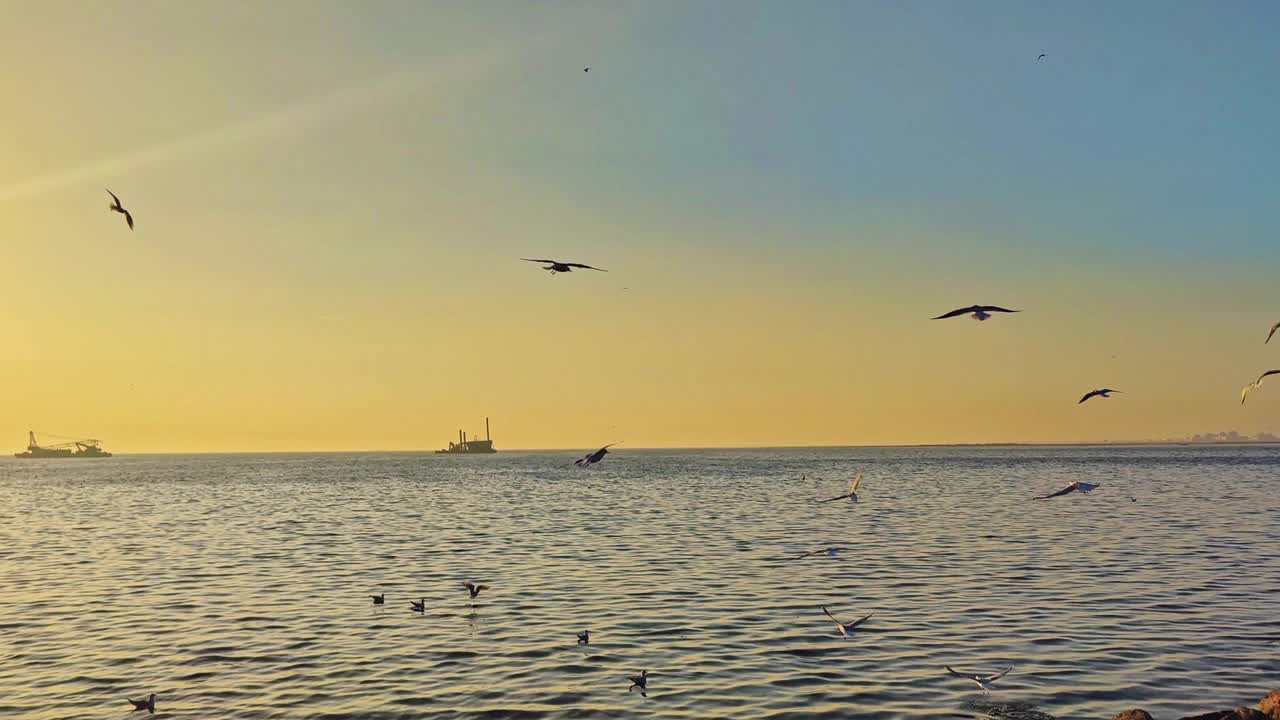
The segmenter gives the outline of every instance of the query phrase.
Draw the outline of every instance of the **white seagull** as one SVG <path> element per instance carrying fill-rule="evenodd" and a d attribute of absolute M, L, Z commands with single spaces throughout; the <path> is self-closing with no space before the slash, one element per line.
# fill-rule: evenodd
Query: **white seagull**
<path fill-rule="evenodd" d="M 840 500 L 848 498 L 854 503 L 858 502 L 857 490 L 862 478 L 863 473 L 860 468 L 851 482 L 849 492 L 843 495 L 819 501 L 820 502 L 828 502 Z"/>
<path fill-rule="evenodd" d="M 1268 370 L 1258 377 L 1256 381 L 1243 387 L 1241 393 L 1241 404 L 1243 405 L 1249 393 L 1255 389 L 1261 388 L 1264 378 L 1271 375 L 1280 373 L 1280 370 Z"/>
<path fill-rule="evenodd" d="M 825 615 L 837 625 L 843 638 L 848 639 L 849 635 L 858 626 L 862 624 L 875 614 L 874 611 L 866 615 L 861 618 L 850 623 L 843 623 L 834 617 L 824 605 L 822 609 Z"/>
<path fill-rule="evenodd" d="M 1036 497 L 1035 499 L 1047 499 L 1061 496 L 1076 492 L 1083 494 L 1089 494 L 1101 485 L 1077 481 L 1054 493 L 1048 495 Z"/>
<path fill-rule="evenodd" d="M 1010 672 L 1013 668 L 1012 664 L 1010 667 L 1003 671 L 989 676 L 974 675 L 961 673 L 954 670 L 948 666 L 944 666 L 947 671 L 952 675 L 968 679 L 976 683 L 982 690 L 984 694 L 989 694 L 991 687 L 991 683 L 1001 678 Z"/>
<path fill-rule="evenodd" d="M 974 319 L 980 321 L 984 321 L 990 318 L 992 312 L 1010 313 L 1021 312 L 1018 310 L 1011 310 L 997 306 L 983 305 L 976 305 L 957 309 L 931 319 L 946 319 L 968 314 Z"/>

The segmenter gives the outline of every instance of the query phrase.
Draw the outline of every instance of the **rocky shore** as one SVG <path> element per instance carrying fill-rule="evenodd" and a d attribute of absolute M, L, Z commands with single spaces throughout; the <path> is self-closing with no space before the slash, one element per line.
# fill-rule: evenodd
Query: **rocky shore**
<path fill-rule="evenodd" d="M 1257 708 L 1241 707 L 1233 709 L 1210 712 L 1182 718 L 1179 720 L 1280 720 L 1280 690 L 1273 690 L 1260 701 Z M 1152 716 L 1143 709 L 1129 709 L 1114 716 L 1112 720 L 1155 720 Z"/>

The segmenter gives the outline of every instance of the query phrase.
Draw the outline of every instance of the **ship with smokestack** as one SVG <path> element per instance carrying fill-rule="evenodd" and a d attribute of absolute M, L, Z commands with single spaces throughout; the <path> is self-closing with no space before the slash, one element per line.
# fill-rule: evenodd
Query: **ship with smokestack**
<path fill-rule="evenodd" d="M 450 442 L 448 448 L 435 451 L 436 454 L 490 454 L 498 452 L 494 449 L 490 433 L 489 420 L 486 416 L 486 438 L 482 440 L 473 438 L 469 439 L 466 433 L 460 429 L 457 443 Z"/>

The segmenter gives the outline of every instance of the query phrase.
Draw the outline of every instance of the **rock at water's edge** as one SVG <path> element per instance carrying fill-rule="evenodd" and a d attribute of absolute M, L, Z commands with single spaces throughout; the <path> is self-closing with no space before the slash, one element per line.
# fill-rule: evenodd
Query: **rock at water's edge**
<path fill-rule="evenodd" d="M 1280 720 L 1280 690 L 1273 690 L 1260 701 L 1259 706 L 1259 710 L 1273 720 Z"/>
<path fill-rule="evenodd" d="M 1153 720 L 1152 716 L 1144 710 L 1140 709 L 1131 709 L 1122 712 L 1114 716 L 1112 720 Z"/>

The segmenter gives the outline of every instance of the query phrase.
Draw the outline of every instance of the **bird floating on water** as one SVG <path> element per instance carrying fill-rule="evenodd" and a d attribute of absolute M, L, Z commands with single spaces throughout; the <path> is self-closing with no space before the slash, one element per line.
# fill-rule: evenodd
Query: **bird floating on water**
<path fill-rule="evenodd" d="M 589 629 L 577 634 L 577 643 L 582 645 L 589 644 Z"/>
<path fill-rule="evenodd" d="M 423 598 L 418 601 L 411 601 L 411 607 L 413 611 L 418 612 L 425 612 L 425 598 Z"/>
<path fill-rule="evenodd" d="M 834 547 L 828 547 L 821 549 L 807 552 L 792 558 L 793 560 L 797 560 L 819 555 L 825 555 L 829 557 L 835 557 L 840 552 L 840 548 Z"/>
<path fill-rule="evenodd" d="M 1013 668 L 1012 664 L 1010 667 L 1001 672 L 987 676 L 976 675 L 960 673 L 948 666 L 944 666 L 947 671 L 952 675 L 968 679 L 976 683 L 982 690 L 984 694 L 989 694 L 991 687 L 991 683 L 1001 678 L 1010 672 Z"/>
<path fill-rule="evenodd" d="M 460 584 L 469 591 L 471 599 L 475 599 L 482 590 L 490 589 L 490 586 L 482 584 L 476 584 L 470 581 L 465 581 Z"/>
<path fill-rule="evenodd" d="M 857 627 L 865 622 L 874 615 L 874 611 L 866 615 L 861 618 L 850 623 L 843 623 L 834 617 L 824 605 L 821 609 L 825 615 L 837 625 L 843 638 L 848 639 L 849 635 Z"/>
<path fill-rule="evenodd" d="M 968 314 L 974 319 L 980 321 L 984 321 L 990 318 L 992 312 L 1011 313 L 1021 312 L 1018 310 L 1011 310 L 997 306 L 977 305 L 961 308 L 959 308 L 931 319 L 946 319 Z"/>
<path fill-rule="evenodd" d="M 370 595 L 374 605 L 381 605 L 385 604 L 385 593 L 378 595 Z"/>
<path fill-rule="evenodd" d="M 151 693 L 146 700 L 138 700 L 128 699 L 128 702 L 132 704 L 134 708 L 132 712 L 147 710 L 149 714 L 155 714 L 155 701 L 156 697 L 155 693 Z"/>
<path fill-rule="evenodd" d="M 636 688 L 640 688 L 642 696 L 647 697 L 647 670 L 643 670 L 640 675 L 628 678 L 632 684 L 629 689 L 629 693 Z"/>
<path fill-rule="evenodd" d="M 1243 405 L 1248 395 L 1252 390 L 1261 388 L 1265 377 L 1275 374 L 1280 373 L 1280 370 L 1268 370 L 1259 376 L 1257 380 L 1247 385 L 1242 388 L 1241 395 L 1241 403 Z"/>
<path fill-rule="evenodd" d="M 109 205 L 109 210 L 122 213 L 125 217 L 128 227 L 132 230 L 134 226 L 134 221 L 130 212 L 123 207 L 119 199 L 114 193 L 108 189 L 106 190 L 113 199 L 113 204 Z"/>
<path fill-rule="evenodd" d="M 1089 494 L 1101 485 L 1077 481 L 1056 492 L 1044 496 L 1040 496 L 1034 499 L 1047 499 L 1061 496 L 1076 492 L 1083 494 Z"/>
<path fill-rule="evenodd" d="M 849 499 L 854 503 L 858 502 L 857 490 L 862 478 L 862 471 L 860 468 L 856 473 L 853 479 L 848 493 L 832 498 L 819 501 L 820 502 L 830 502 L 845 499 Z"/>
<path fill-rule="evenodd" d="M 588 269 L 603 272 L 609 271 L 580 263 L 569 263 L 546 259 L 538 259 L 520 258 L 521 260 L 545 264 L 544 269 L 548 271 L 553 275 L 557 273 L 567 273 L 572 272 L 573 268 Z"/>
<path fill-rule="evenodd" d="M 608 448 L 618 443 L 611 443 L 575 461 L 574 464 L 581 467 L 586 467 L 601 462 L 608 453 Z"/>
<path fill-rule="evenodd" d="M 1079 405 L 1094 397 L 1099 396 L 1105 398 L 1109 398 L 1111 393 L 1121 393 L 1122 391 L 1106 388 L 1101 389 L 1095 389 L 1085 394 L 1078 402 Z"/>

